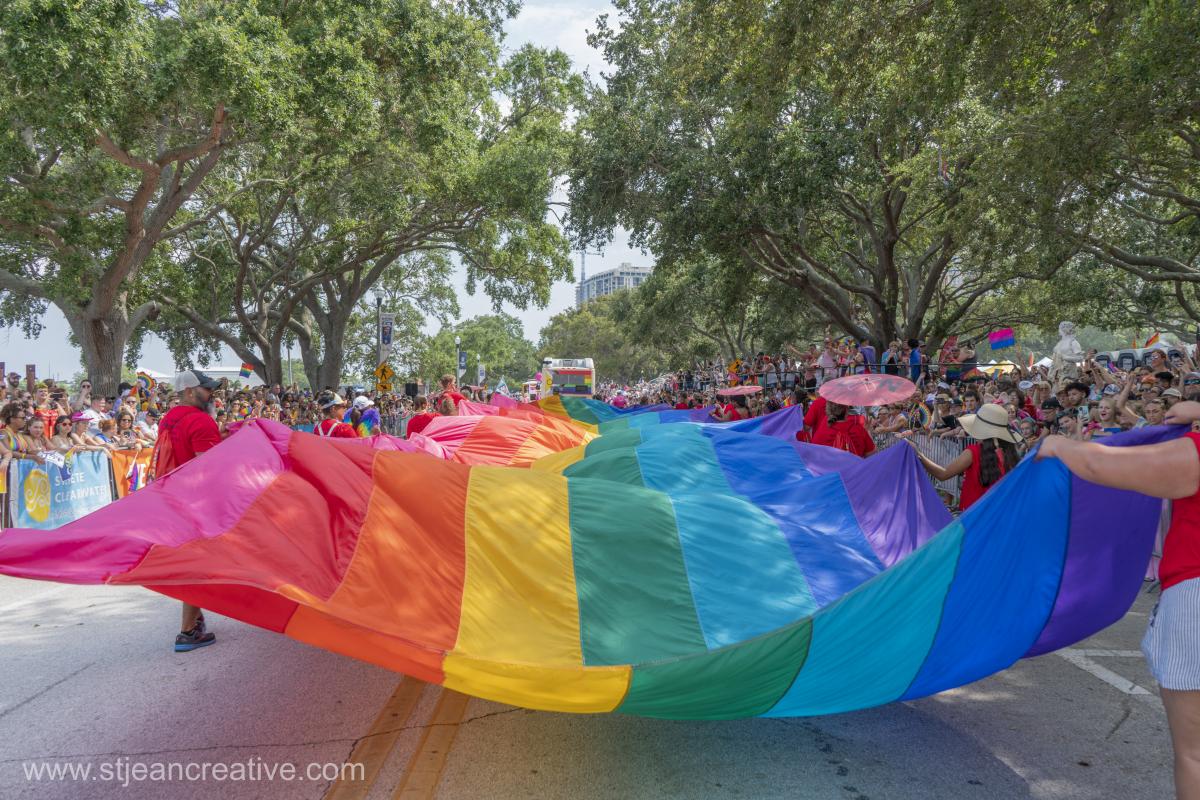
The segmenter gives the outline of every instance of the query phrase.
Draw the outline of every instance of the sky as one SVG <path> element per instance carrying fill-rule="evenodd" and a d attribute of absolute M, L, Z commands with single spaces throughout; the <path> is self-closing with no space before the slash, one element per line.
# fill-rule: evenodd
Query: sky
<path fill-rule="evenodd" d="M 527 2 L 517 17 L 507 22 L 505 48 L 509 52 L 527 43 L 564 50 L 579 72 L 585 70 L 598 81 L 605 64 L 601 54 L 587 45 L 586 37 L 600 14 L 613 11 L 612 3 L 593 0 L 560 0 L 556 2 Z M 39 377 L 69 379 L 82 370 L 78 349 L 71 345 L 66 319 L 51 305 L 44 319 L 44 328 L 36 340 L 27 339 L 18 328 L 0 329 L 0 361 L 24 375 L 25 364 L 36 364 Z M 520 310 L 507 305 L 501 309 L 522 320 L 526 338 L 536 343 L 540 330 L 552 316 L 571 307 L 574 302 L 574 282 L 559 281 L 553 286 L 548 307 Z M 652 256 L 630 246 L 626 232 L 617 230 L 611 244 L 600 254 L 588 252 L 587 274 L 615 267 L 624 262 L 643 265 L 652 263 Z M 143 346 L 139 367 L 166 373 L 175 371 L 173 360 L 164 343 L 156 337 L 148 336 Z M 493 312 L 491 300 L 480 292 L 471 297 L 465 291 L 465 274 L 459 271 L 455 276 L 462 319 Z M 221 366 L 237 366 L 241 361 L 226 347 L 221 360 Z M 575 279 L 579 278 L 580 254 L 574 253 Z"/>

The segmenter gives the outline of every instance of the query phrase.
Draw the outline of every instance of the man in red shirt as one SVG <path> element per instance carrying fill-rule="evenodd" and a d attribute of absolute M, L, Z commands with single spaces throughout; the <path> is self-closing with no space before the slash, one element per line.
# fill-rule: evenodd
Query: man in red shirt
<path fill-rule="evenodd" d="M 416 413 L 408 422 L 406 428 L 406 437 L 410 437 L 414 434 L 420 433 L 431 421 L 439 416 L 439 415 L 430 411 L 428 407 L 428 401 L 426 397 L 422 395 L 417 395 L 414 400 L 414 409 Z"/>
<path fill-rule="evenodd" d="M 440 383 L 442 387 L 442 397 L 449 397 L 454 404 L 456 409 L 462 401 L 466 399 L 465 396 L 458 392 L 458 388 L 456 384 L 456 379 L 453 375 L 447 374 L 440 379 Z"/>
<path fill-rule="evenodd" d="M 151 480 L 161 478 L 221 442 L 221 436 L 217 424 L 208 409 L 214 390 L 220 386 L 220 382 L 195 369 L 177 374 L 173 382 L 179 403 L 168 411 L 159 424 L 159 433 L 151 459 Z M 175 652 L 187 652 L 215 643 L 215 635 L 205 630 L 205 622 L 200 608 L 183 602 L 181 631 L 175 642 Z"/>
<path fill-rule="evenodd" d="M 357 438 L 357 434 L 352 426 L 342 421 L 347 403 L 340 395 L 330 390 L 325 390 L 318 396 L 317 401 L 325 416 L 314 428 L 314 432 L 319 436 L 331 438 Z"/>

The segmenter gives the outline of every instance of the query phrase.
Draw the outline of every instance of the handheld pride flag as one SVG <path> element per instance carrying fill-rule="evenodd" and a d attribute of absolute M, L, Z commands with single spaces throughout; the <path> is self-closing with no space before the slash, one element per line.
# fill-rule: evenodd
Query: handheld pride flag
<path fill-rule="evenodd" d="M 239 376 L 242 378 L 249 378 L 253 371 L 253 366 L 247 363 L 243 363 L 240 369 Z"/>
<path fill-rule="evenodd" d="M 991 349 L 996 350 L 1003 349 L 1015 346 L 1015 337 L 1013 329 L 1010 327 L 991 332 L 987 335 Z"/>
<path fill-rule="evenodd" d="M 1159 343 L 1160 339 L 1160 332 L 1156 331 L 1150 338 L 1146 340 L 1144 347 L 1148 348 L 1153 346 Z"/>

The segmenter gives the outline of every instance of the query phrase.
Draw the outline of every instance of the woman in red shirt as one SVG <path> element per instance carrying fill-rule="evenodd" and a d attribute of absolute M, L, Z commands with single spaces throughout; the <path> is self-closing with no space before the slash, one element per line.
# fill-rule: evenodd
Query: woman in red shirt
<path fill-rule="evenodd" d="M 1141 646 L 1160 689 L 1172 736 L 1175 759 L 1176 796 L 1190 800 L 1200 797 L 1200 608 L 1200 434 L 1189 433 L 1178 439 L 1154 445 L 1115 447 L 1052 436 L 1044 440 L 1036 458 L 1059 457 L 1074 474 L 1090 482 L 1174 501 L 1160 569 L 1162 593 Z M 1180 402 L 1168 410 L 1165 421 L 1170 424 L 1190 424 L 1200 420 L 1200 402 Z"/>
<path fill-rule="evenodd" d="M 817 402 L 823 402 L 825 417 L 822 424 L 814 430 L 809 440 L 813 444 L 832 447 L 864 457 L 875 451 L 874 440 L 866 427 L 863 416 L 849 413 L 849 407 L 844 405 L 821 399 Z"/>
<path fill-rule="evenodd" d="M 749 410 L 746 405 L 746 400 L 744 395 L 739 395 L 734 397 L 734 402 L 723 405 L 719 405 L 709 414 L 720 422 L 738 421 L 750 418 Z"/>
<path fill-rule="evenodd" d="M 980 441 L 966 447 L 961 454 L 944 467 L 918 452 L 918 457 L 928 473 L 941 482 L 962 474 L 963 478 L 960 496 L 959 511 L 965 511 L 978 500 L 1021 460 L 1015 445 L 1020 442 L 1020 435 L 1010 428 L 1008 413 L 1001 405 L 989 403 L 981 406 L 977 414 L 961 416 L 958 421 L 967 435 Z"/>
<path fill-rule="evenodd" d="M 326 416 L 315 427 L 314 431 L 318 436 L 334 438 L 357 438 L 357 434 L 352 426 L 341 421 L 347 404 L 345 400 L 335 392 L 327 390 L 318 395 L 318 404 Z"/>
<path fill-rule="evenodd" d="M 439 416 L 439 415 L 429 410 L 427 397 L 419 395 L 414 398 L 414 409 L 416 413 L 407 423 L 405 436 L 408 437 L 421 432 L 431 421 Z"/>

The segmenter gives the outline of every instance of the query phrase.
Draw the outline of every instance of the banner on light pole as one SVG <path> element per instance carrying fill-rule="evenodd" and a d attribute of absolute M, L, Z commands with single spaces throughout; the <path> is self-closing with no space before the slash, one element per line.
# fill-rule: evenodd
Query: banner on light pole
<path fill-rule="evenodd" d="M 395 317 L 395 313 L 381 313 L 379 316 L 379 333 L 378 364 L 381 365 L 388 361 L 392 346 Z"/>

